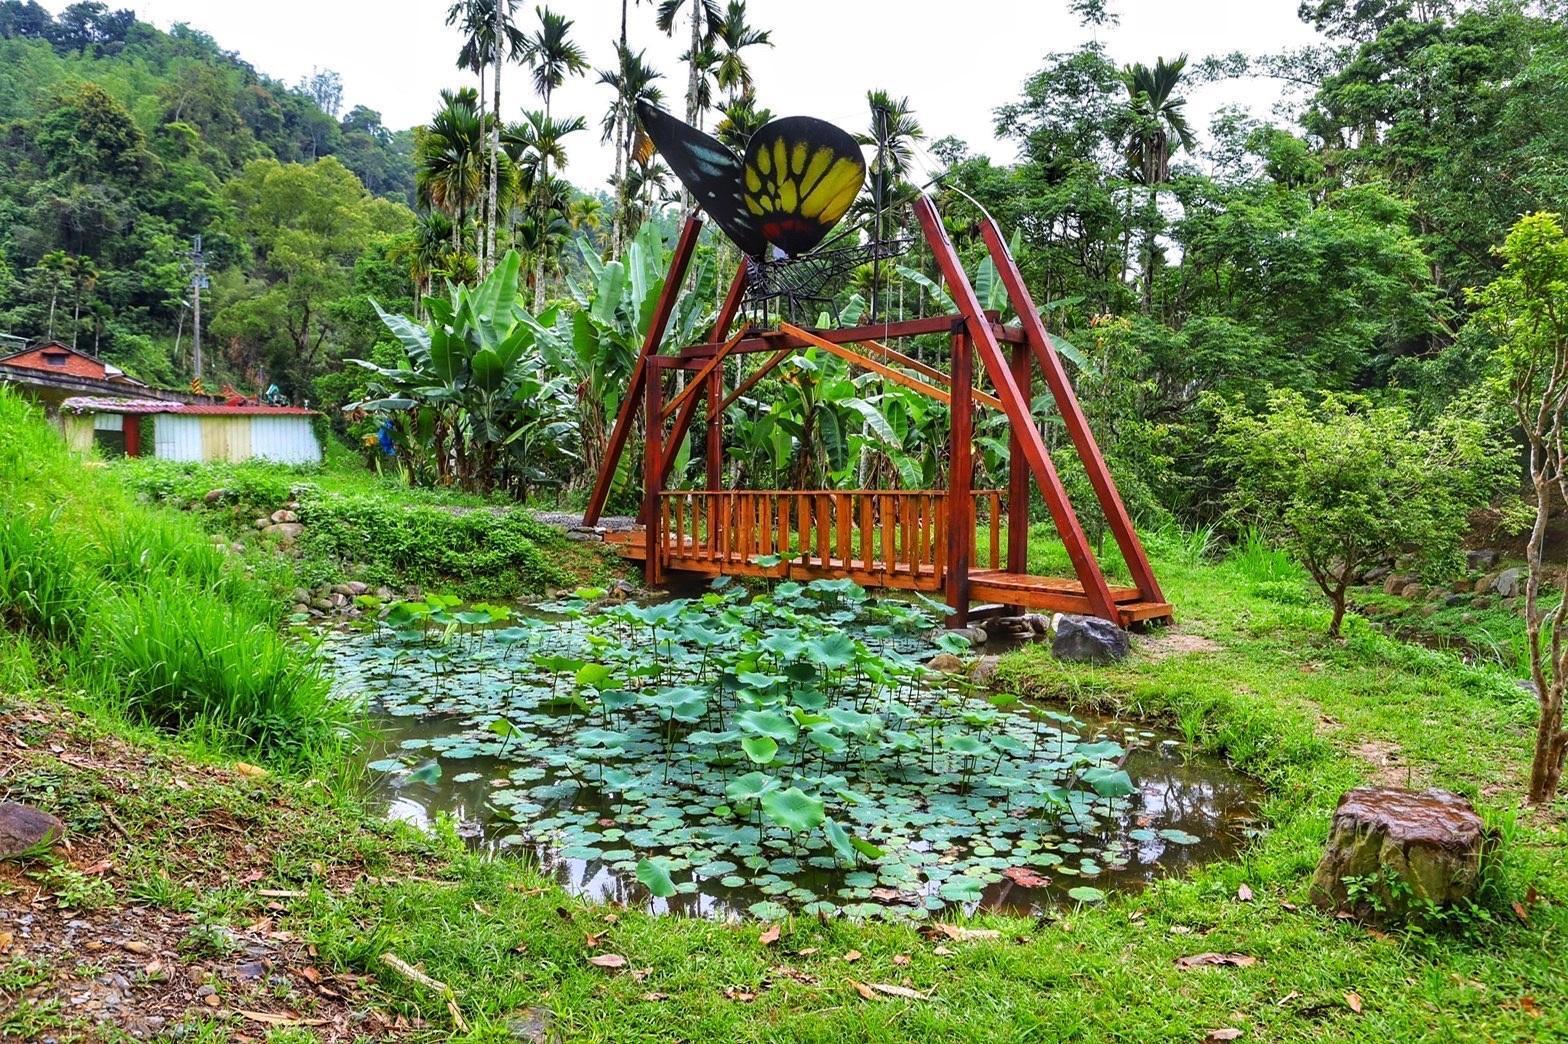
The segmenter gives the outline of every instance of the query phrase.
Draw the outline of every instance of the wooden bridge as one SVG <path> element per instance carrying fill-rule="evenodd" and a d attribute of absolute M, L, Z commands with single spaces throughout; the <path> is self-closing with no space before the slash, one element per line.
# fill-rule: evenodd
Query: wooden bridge
<path fill-rule="evenodd" d="M 638 415 L 643 419 L 642 497 L 638 529 L 609 536 L 624 556 L 642 562 L 647 583 L 657 584 L 673 573 L 800 578 L 850 578 L 868 587 L 940 592 L 956 627 L 991 605 L 1094 615 L 1124 626 L 1173 616 L 1065 371 L 998 225 L 986 216 L 979 229 L 1019 322 L 1005 326 L 997 313 L 983 310 L 931 198 L 920 195 L 912 209 L 958 311 L 952 314 L 825 330 L 808 330 L 786 323 L 760 332 L 747 323 L 731 335 L 749 286 L 748 264 L 740 264 L 708 341 L 661 355 L 661 343 L 687 274 L 702 222 L 694 211 L 686 221 L 584 516 L 587 526 L 599 520 Z M 812 347 L 949 406 L 951 418 L 946 490 L 723 490 L 724 410 L 788 357 Z M 1042 375 L 1133 582 L 1111 586 L 1099 565 L 1030 408 L 1035 376 Z M 1010 429 L 1007 490 L 973 490 L 974 412 L 980 408 L 1004 412 Z M 1038 488 L 1076 576 L 1070 580 L 1027 573 L 1029 500 Z M 706 488 L 696 492 L 666 488 L 698 409 L 706 406 Z M 935 333 L 950 338 L 950 366 L 945 372 L 897 351 L 888 342 Z M 769 357 L 731 391 L 723 386 L 725 358 L 765 352 Z M 666 376 L 685 370 L 684 388 L 666 400 Z M 977 372 L 991 387 L 977 387 Z"/>
<path fill-rule="evenodd" d="M 948 557 L 949 494 L 939 491 L 835 490 L 809 491 L 721 491 L 662 492 L 655 533 L 651 541 L 646 526 L 606 536 L 624 557 L 641 563 L 656 584 L 672 573 L 745 576 L 803 580 L 849 578 L 868 588 L 916 590 L 942 598 L 949 588 Z M 971 607 L 969 615 L 983 615 L 984 605 L 1093 615 L 1093 608 L 1079 580 L 1027 574 L 1006 521 L 1006 491 L 986 490 L 972 493 L 975 526 L 968 550 L 967 587 L 969 598 L 983 605 Z M 1169 603 L 1146 601 L 1135 586 L 1108 586 L 1121 626 L 1171 616 Z M 655 558 L 648 570 L 650 547 Z"/>

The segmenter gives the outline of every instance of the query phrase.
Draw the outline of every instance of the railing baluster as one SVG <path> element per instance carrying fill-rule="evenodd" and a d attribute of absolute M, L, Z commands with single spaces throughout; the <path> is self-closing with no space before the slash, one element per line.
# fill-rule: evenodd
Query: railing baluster
<path fill-rule="evenodd" d="M 990 506 L 990 568 L 995 571 L 1000 565 L 1000 537 L 1001 497 L 998 492 L 993 492 L 989 494 Z"/>

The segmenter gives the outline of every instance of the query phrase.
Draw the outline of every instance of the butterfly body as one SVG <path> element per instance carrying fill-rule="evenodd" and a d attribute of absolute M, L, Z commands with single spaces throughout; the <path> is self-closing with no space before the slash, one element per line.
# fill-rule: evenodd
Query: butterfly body
<path fill-rule="evenodd" d="M 640 104 L 637 111 L 651 140 L 696 201 L 740 248 L 753 258 L 765 257 L 769 245 L 794 258 L 816 247 L 850 208 L 864 183 L 867 167 L 853 136 L 831 124 L 809 117 L 788 117 L 772 121 L 753 135 L 743 158 L 716 140 L 652 105 Z"/>

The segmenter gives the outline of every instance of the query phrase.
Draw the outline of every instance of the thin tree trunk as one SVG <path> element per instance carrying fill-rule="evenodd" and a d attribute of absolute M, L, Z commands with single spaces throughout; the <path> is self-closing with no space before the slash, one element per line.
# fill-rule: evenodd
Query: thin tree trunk
<path fill-rule="evenodd" d="M 698 105 L 700 82 L 699 51 L 701 43 L 701 32 L 702 0 L 688 0 L 691 4 L 691 25 L 689 74 L 687 94 L 687 122 L 694 127 L 700 127 Z"/>
<path fill-rule="evenodd" d="M 535 185 L 536 207 L 536 225 L 533 310 L 536 316 L 543 310 L 544 302 L 545 261 L 546 246 L 544 194 L 548 183 L 548 157 L 541 149 L 539 182 Z M 551 93 L 547 86 L 543 96 L 545 123 L 547 127 L 550 121 Z"/>
<path fill-rule="evenodd" d="M 503 24 L 506 0 L 495 0 L 495 69 L 492 86 L 493 90 L 491 148 L 489 178 L 489 192 L 491 203 L 486 232 L 486 260 L 481 273 L 486 275 L 493 267 L 496 247 L 499 204 L 499 161 L 500 143 L 502 70 L 505 60 Z"/>
<path fill-rule="evenodd" d="M 479 72 L 479 112 L 482 126 L 487 114 L 488 97 L 486 90 L 486 73 L 487 65 L 481 61 Z M 487 227 L 492 213 L 492 200 L 488 186 L 482 204 L 481 220 Z M 481 270 L 483 270 L 489 256 L 486 242 L 480 242 L 476 247 L 479 257 Z"/>

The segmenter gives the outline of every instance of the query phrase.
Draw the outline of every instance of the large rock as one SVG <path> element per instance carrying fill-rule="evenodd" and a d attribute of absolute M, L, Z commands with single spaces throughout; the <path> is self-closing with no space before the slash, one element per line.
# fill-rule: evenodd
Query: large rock
<path fill-rule="evenodd" d="M 272 513 L 270 517 L 271 522 L 275 524 L 281 524 L 296 523 L 300 520 L 294 511 L 286 509 L 281 509 Z"/>
<path fill-rule="evenodd" d="M 1060 617 L 1052 644 L 1052 653 L 1057 659 L 1085 663 L 1110 663 L 1123 659 L 1129 651 L 1130 643 L 1127 633 L 1113 623 L 1094 617 L 1064 615 Z"/>
<path fill-rule="evenodd" d="M 1510 568 L 1498 573 L 1491 586 L 1491 591 L 1501 598 L 1509 598 L 1522 593 L 1522 571 L 1518 568 Z"/>
<path fill-rule="evenodd" d="M 1352 790 L 1343 796 L 1334 815 L 1328 848 L 1314 875 L 1310 892 L 1313 902 L 1326 910 L 1347 910 L 1366 920 L 1389 923 L 1403 920 L 1417 907 L 1449 905 L 1469 897 L 1477 885 L 1486 833 L 1483 822 L 1468 801 L 1450 792 L 1434 789 L 1420 792 L 1397 788 L 1370 787 Z"/>
<path fill-rule="evenodd" d="M 1483 548 L 1466 551 L 1466 564 L 1468 569 L 1472 571 L 1482 571 L 1489 570 L 1497 561 L 1499 557 L 1499 550 L 1491 548 Z"/>
<path fill-rule="evenodd" d="M 285 545 L 294 543 L 304 531 L 304 526 L 296 522 L 272 523 L 262 530 L 263 535 L 276 537 Z"/>
<path fill-rule="evenodd" d="M 1415 577 L 1399 573 L 1391 574 L 1385 579 L 1383 589 L 1385 594 L 1398 595 L 1408 585 L 1417 581 Z"/>
<path fill-rule="evenodd" d="M 11 802 L 0 802 L 0 860 L 16 858 L 51 847 L 65 836 L 65 824 L 58 818 L 27 805 Z"/>

